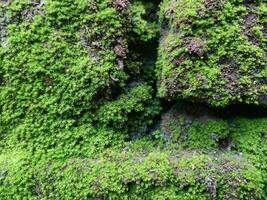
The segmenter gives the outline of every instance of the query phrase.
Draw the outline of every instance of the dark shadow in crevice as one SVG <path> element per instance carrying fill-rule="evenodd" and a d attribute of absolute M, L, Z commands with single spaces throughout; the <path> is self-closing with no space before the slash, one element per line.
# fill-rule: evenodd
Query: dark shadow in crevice
<path fill-rule="evenodd" d="M 267 107 L 260 106 L 256 105 L 240 104 L 234 104 L 223 108 L 212 108 L 216 114 L 220 117 L 224 118 L 228 118 L 233 117 L 240 116 L 248 118 L 258 118 L 267 117 Z"/>
<path fill-rule="evenodd" d="M 169 110 L 175 105 L 180 103 L 188 105 L 189 107 L 192 106 L 192 108 L 201 107 L 211 111 L 215 116 L 219 118 L 226 119 L 237 117 L 256 118 L 260 118 L 267 117 L 267 107 L 262 106 L 258 105 L 238 104 L 234 104 L 224 107 L 212 107 L 209 105 L 205 103 L 197 102 L 192 102 L 183 100 L 177 101 L 172 101 L 162 100 L 162 105 L 165 112 Z"/>
<path fill-rule="evenodd" d="M 155 70 L 157 58 L 157 52 L 159 44 L 160 33 L 156 31 L 156 36 L 151 39 L 147 41 L 140 38 L 140 36 L 133 32 L 129 33 L 129 38 L 135 38 L 135 40 L 129 40 L 128 46 L 130 54 L 133 56 L 128 59 L 135 59 L 137 58 L 143 63 L 138 70 L 137 72 L 135 68 L 129 68 L 127 72 L 130 76 L 129 83 L 136 82 L 144 82 L 150 85 L 154 88 L 155 96 L 157 87 L 156 84 L 156 74 Z M 158 17 L 159 5 L 162 0 L 141 0 L 146 10 L 146 13 L 142 15 L 142 18 L 149 23 L 153 23 L 158 22 Z"/>

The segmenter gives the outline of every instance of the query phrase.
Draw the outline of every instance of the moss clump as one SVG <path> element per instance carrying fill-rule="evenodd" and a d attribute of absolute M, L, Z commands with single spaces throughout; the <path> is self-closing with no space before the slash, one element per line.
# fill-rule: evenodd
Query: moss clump
<path fill-rule="evenodd" d="M 141 2 L 132 4 L 128 1 L 113 1 L 109 0 L 99 1 L 92 0 L 80 1 L 61 0 L 35 1 L 24 0 L 1 3 L 1 9 L 7 18 L 7 44 L 1 43 L 0 58 L 0 109 L 1 113 L 0 128 L 1 148 L 27 149 L 35 153 L 53 151 L 60 155 L 89 154 L 102 150 L 108 146 L 121 144 L 134 132 L 146 132 L 145 127 L 151 124 L 151 120 L 159 111 L 159 105 L 156 100 L 152 100 L 153 90 L 141 77 L 133 82 L 133 77 L 138 76 L 138 70 L 132 70 L 132 66 L 139 68 L 141 64 L 134 65 L 139 61 L 131 55 L 132 49 L 127 45 L 132 41 L 148 41 L 156 35 L 147 26 L 143 18 L 144 6 Z"/>
<path fill-rule="evenodd" d="M 267 117 L 257 117 L 253 118 L 241 116 L 234 116 L 228 117 L 216 114 L 209 108 L 202 105 L 194 105 L 186 103 L 179 103 L 173 107 L 170 111 L 163 115 L 161 120 L 160 129 L 154 132 L 154 136 L 161 141 L 171 149 L 176 148 L 186 150 L 190 149 L 193 150 L 214 151 L 236 152 L 241 155 L 242 155 L 252 162 L 256 168 L 262 172 L 263 176 L 263 183 L 266 191 L 267 184 L 266 180 L 267 168 L 267 150 L 266 152 L 267 144 Z"/>
<path fill-rule="evenodd" d="M 232 134 L 233 143 L 236 149 L 241 152 L 250 160 L 252 161 L 257 168 L 263 171 L 264 176 L 263 178 L 265 186 L 265 191 L 267 191 L 267 118 L 262 118 L 254 119 L 241 117 L 243 118 L 237 118 L 232 129 Z"/>
<path fill-rule="evenodd" d="M 225 120 L 218 117 L 208 108 L 202 105 L 194 105 L 182 102 L 172 107 L 167 113 L 163 114 L 160 127 L 161 131 L 163 140 L 178 144 L 184 148 L 198 149 L 202 149 L 219 148 L 218 141 L 225 139 L 229 136 L 230 132 L 229 124 Z"/>
<path fill-rule="evenodd" d="M 173 100 L 182 99 L 187 99 L 191 101 L 196 101 L 205 102 L 213 106 L 225 106 L 231 104 L 240 102 L 248 104 L 259 104 L 266 105 L 266 68 L 267 64 L 266 55 L 266 1 L 249 2 L 244 0 L 238 1 L 232 0 L 228 1 L 214 0 L 195 0 L 185 1 L 166 0 L 161 3 L 160 17 L 162 32 L 162 37 L 159 50 L 158 66 L 159 88 L 160 96 Z"/>
<path fill-rule="evenodd" d="M 0 181 L 0 195 L 1 199 L 17 198 L 40 199 L 117 199 L 189 199 L 246 199 L 249 197 L 255 199 L 259 199 L 263 197 L 262 182 L 262 173 L 240 156 L 229 154 L 221 154 L 211 155 L 194 152 L 183 152 L 173 155 L 169 152 L 165 151 L 153 151 L 148 153 L 142 152 L 124 152 L 120 153 L 113 151 L 106 152 L 103 156 L 96 158 L 70 158 L 66 160 L 47 160 L 40 162 L 38 166 L 32 166 L 32 162 L 28 160 L 26 155 L 21 153 L 5 154 L 13 157 L 7 163 L 3 163 L 4 157 L 0 155 L 0 168 L 2 175 Z M 19 160 L 21 165 L 14 164 Z"/>

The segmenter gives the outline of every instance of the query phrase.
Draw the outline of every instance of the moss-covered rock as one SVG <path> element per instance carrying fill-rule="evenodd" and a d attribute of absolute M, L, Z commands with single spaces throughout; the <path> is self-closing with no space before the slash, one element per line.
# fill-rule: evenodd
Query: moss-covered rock
<path fill-rule="evenodd" d="M 192 101 L 204 102 L 214 106 L 224 106 L 237 103 L 256 104 L 266 105 L 267 81 L 266 71 L 267 67 L 266 52 L 267 48 L 266 27 L 267 6 L 265 0 L 252 1 L 240 0 L 242 1 L 231 0 L 227 1 L 221 0 L 183 0 L 179 1 L 173 0 L 164 0 L 161 5 L 160 16 L 162 35 L 159 51 L 158 65 L 159 89 L 160 96 L 171 100 L 184 99 Z"/>
<path fill-rule="evenodd" d="M 245 116 L 233 114 L 229 116 L 218 113 L 206 106 L 188 103 L 180 103 L 177 104 L 167 112 L 163 114 L 159 129 L 155 130 L 153 133 L 154 137 L 162 141 L 171 149 L 176 148 L 184 150 L 199 150 L 201 149 L 207 152 L 214 151 L 235 152 L 245 157 L 257 167 L 262 173 L 266 192 L 267 182 L 267 133 L 267 117 L 255 117 L 253 118 Z"/>
<path fill-rule="evenodd" d="M 27 149 L 33 152 L 44 151 L 54 151 L 61 154 L 89 154 L 112 144 L 120 144 L 134 132 L 146 131 L 145 127 L 149 125 L 154 115 L 158 113 L 159 107 L 157 100 L 153 100 L 153 90 L 145 81 L 140 74 L 141 63 L 138 57 L 132 55 L 132 50 L 128 45 L 133 41 L 148 41 L 155 36 L 156 32 L 152 24 L 143 19 L 145 5 L 138 1 L 131 3 L 127 0 L 106 0 L 102 1 L 94 0 L 73 1 L 69 0 L 48 0 L 42 1 L 16 0 L 1 3 L 1 21 L 4 15 L 6 32 L 5 44 L 1 39 L 0 56 L 0 136 L 1 140 L 0 145 L 3 148 Z"/>
<path fill-rule="evenodd" d="M 33 162 L 23 153 L 11 153 L 0 156 L 0 199 L 7 199 L 15 198 L 40 199 L 112 199 L 116 200 L 123 199 L 169 199 L 174 200 L 181 199 L 219 199 L 261 199 L 264 197 L 262 173 L 243 157 L 239 155 L 229 154 L 202 154 L 198 152 L 181 152 L 173 154 L 167 151 L 137 152 L 133 153 L 129 151 L 120 153 L 112 151 L 106 152 L 103 156 L 96 158 L 72 158 L 65 160 L 46 160 L 37 166 L 32 165 Z M 7 160 L 7 156 L 11 158 Z"/>
<path fill-rule="evenodd" d="M 198 105 L 178 104 L 162 116 L 160 127 L 148 136 L 162 109 L 160 102 L 156 97 L 156 72 L 161 76 L 160 94 L 169 99 L 188 98 L 218 106 L 239 102 L 262 104 L 266 101 L 266 4 L 260 1 L 254 3 L 238 1 L 200 0 L 180 1 L 166 0 L 161 4 L 160 19 L 163 36 L 160 42 L 158 68 L 157 72 L 153 69 L 156 55 L 156 41 L 159 32 L 156 13 L 159 0 L 14 0 L 12 1 L 0 1 L 0 199 L 115 199 L 187 200 L 204 199 L 264 199 L 267 195 L 266 118 L 249 119 L 245 117 L 224 118 L 214 113 L 211 109 Z"/>
<path fill-rule="evenodd" d="M 230 134 L 230 129 L 229 125 L 227 121 L 217 116 L 212 110 L 205 106 L 197 104 L 196 105 L 188 103 L 182 102 L 172 107 L 169 111 L 162 115 L 162 118 L 160 127 L 163 139 L 172 143 L 179 143 L 183 148 L 202 149 L 219 148 L 219 141 L 223 140 L 228 138 Z"/>

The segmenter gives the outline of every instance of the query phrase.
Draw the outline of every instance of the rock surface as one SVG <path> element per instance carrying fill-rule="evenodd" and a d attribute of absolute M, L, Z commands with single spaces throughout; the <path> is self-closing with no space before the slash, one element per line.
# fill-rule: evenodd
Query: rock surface
<path fill-rule="evenodd" d="M 158 62 L 159 92 L 162 97 L 173 100 L 186 99 L 190 101 L 200 102 L 204 102 L 214 106 L 224 106 L 237 103 L 266 105 L 267 83 L 267 54 L 266 19 L 267 14 L 266 9 L 266 2 L 261 0 L 257 1 L 238 1 L 232 0 L 228 1 L 220 0 L 194 0 L 190 1 L 184 0 L 179 1 L 171 0 L 164 0 L 161 6 L 160 16 L 162 32 L 162 36 L 160 44 Z"/>
<path fill-rule="evenodd" d="M 253 115 L 220 115 L 221 111 L 202 104 L 185 103 L 179 100 L 199 101 L 218 106 L 223 106 L 234 103 L 264 104 L 266 100 L 266 5 L 263 1 L 179 0 L 164 0 L 160 6 L 160 0 L 6 0 L 0 2 L 0 199 L 47 199 L 144 200 L 168 200 L 237 200 L 244 199 L 263 200 L 267 195 L 267 114 L 259 115 L 252 109 Z M 160 7 L 160 17 L 162 34 L 159 51 L 158 68 L 154 70 L 160 30 L 157 13 Z M 164 99 L 157 98 L 157 72 L 161 79 L 159 90 Z"/>

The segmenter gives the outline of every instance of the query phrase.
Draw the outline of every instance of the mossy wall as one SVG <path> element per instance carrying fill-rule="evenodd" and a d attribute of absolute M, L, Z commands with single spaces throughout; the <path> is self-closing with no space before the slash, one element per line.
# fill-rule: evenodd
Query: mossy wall
<path fill-rule="evenodd" d="M 267 195 L 267 116 L 219 116 L 218 111 L 201 104 L 181 103 L 180 99 L 202 102 L 215 106 L 224 106 L 237 102 L 266 105 L 266 2 L 262 1 L 251 2 L 237 1 L 166 0 L 162 1 L 119 0 L 15 0 L 0 2 L 0 179 L 0 199 L 80 199 L 152 199 L 164 200 L 235 199 L 265 199 Z M 166 100 L 175 100 L 166 106 Z"/>

